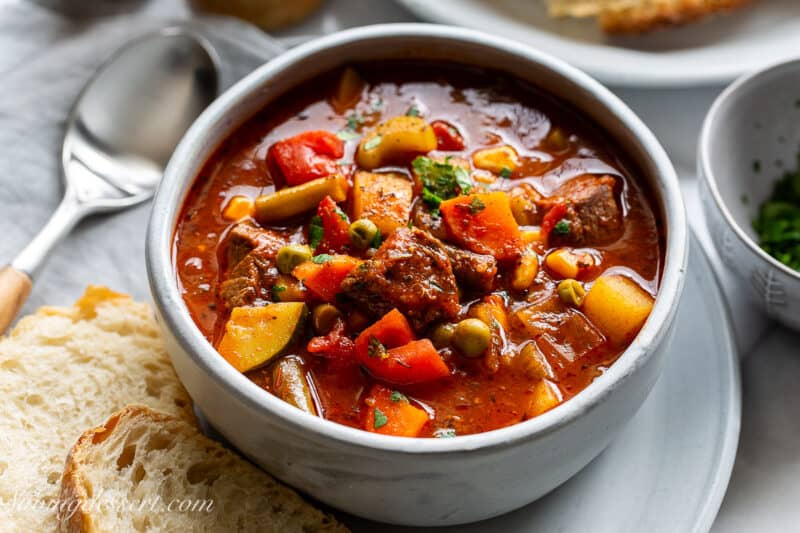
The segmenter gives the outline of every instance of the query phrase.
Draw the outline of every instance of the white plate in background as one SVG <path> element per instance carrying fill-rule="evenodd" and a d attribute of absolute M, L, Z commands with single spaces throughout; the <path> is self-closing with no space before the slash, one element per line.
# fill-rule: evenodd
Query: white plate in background
<path fill-rule="evenodd" d="M 465 26 L 504 36 L 536 47 L 561 58 L 584 70 L 608 85 L 632 87 L 681 87 L 727 83 L 744 73 L 782 59 L 800 56 L 800 0 L 753 0 L 753 5 L 681 27 L 666 29 L 638 36 L 614 37 L 604 35 L 593 20 L 555 19 L 548 16 L 543 0 L 396 0 L 417 15 L 432 22 Z"/>

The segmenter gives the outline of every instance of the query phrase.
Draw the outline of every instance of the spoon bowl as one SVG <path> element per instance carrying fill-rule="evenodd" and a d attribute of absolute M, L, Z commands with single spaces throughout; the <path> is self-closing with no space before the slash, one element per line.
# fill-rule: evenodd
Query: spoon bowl
<path fill-rule="evenodd" d="M 185 27 L 168 27 L 149 34 L 124 46 L 102 67 L 81 92 L 69 118 L 62 151 L 64 195 L 61 203 L 45 226 L 11 263 L 0 271 L 0 333 L 4 332 L 16 315 L 30 292 L 32 283 L 53 247 L 85 216 L 96 213 L 116 211 L 145 201 L 154 194 L 173 150 L 195 119 L 215 99 L 219 88 L 217 58 L 212 46 L 203 38 Z"/>

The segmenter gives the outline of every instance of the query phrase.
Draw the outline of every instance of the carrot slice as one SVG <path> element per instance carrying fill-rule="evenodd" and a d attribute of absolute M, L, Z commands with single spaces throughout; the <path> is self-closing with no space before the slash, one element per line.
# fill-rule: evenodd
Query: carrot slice
<path fill-rule="evenodd" d="M 512 213 L 508 196 L 505 192 L 492 192 L 461 196 L 441 202 L 440 209 L 448 235 L 455 241 L 473 252 L 493 255 L 499 261 L 508 261 L 516 259 L 520 253 L 522 241 L 518 225 Z"/>
<path fill-rule="evenodd" d="M 364 428 L 368 431 L 388 435 L 411 437 L 417 437 L 429 420 L 429 416 L 426 411 L 411 404 L 407 397 L 397 391 L 393 391 L 387 387 L 377 384 L 370 391 L 365 401 L 367 409 L 364 419 Z"/>
<path fill-rule="evenodd" d="M 348 274 L 361 263 L 361 260 L 345 255 L 330 255 L 322 254 L 314 257 L 311 261 L 307 261 L 299 265 L 292 271 L 292 275 L 299 280 L 311 291 L 321 299 L 327 302 L 332 302 L 340 291 L 341 283 Z"/>
<path fill-rule="evenodd" d="M 376 322 L 364 330 L 355 340 L 355 348 L 357 356 L 362 360 L 367 360 L 370 356 L 370 345 L 373 345 L 372 351 L 374 351 L 375 341 L 385 348 L 393 348 L 404 345 L 414 340 L 415 336 L 405 316 L 398 309 L 393 309 Z"/>
<path fill-rule="evenodd" d="M 373 341 L 370 345 L 370 352 L 367 358 L 359 358 L 361 363 L 376 378 L 386 382 L 400 385 L 421 383 L 436 380 L 450 375 L 450 370 L 429 339 L 416 340 L 402 346 L 389 349 L 381 348 L 380 343 L 374 342 L 375 337 L 371 337 Z"/>

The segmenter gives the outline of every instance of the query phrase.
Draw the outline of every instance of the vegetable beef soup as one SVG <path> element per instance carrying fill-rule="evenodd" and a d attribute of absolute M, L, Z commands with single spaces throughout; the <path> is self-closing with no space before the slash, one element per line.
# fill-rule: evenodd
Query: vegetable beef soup
<path fill-rule="evenodd" d="M 383 62 L 355 65 L 315 78 L 268 105 L 236 130 L 207 162 L 187 197 L 176 231 L 174 257 L 183 298 L 197 326 L 225 359 L 259 386 L 299 409 L 328 420 L 382 434 L 417 437 L 449 437 L 498 429 L 537 416 L 576 395 L 607 369 L 630 344 L 651 311 L 663 263 L 664 236 L 648 192 L 617 147 L 589 121 L 533 87 L 498 72 L 436 63 Z"/>

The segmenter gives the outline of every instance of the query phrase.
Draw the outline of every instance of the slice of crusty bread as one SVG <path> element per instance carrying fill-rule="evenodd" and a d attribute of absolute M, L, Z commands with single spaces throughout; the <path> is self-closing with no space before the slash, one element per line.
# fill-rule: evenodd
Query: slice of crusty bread
<path fill-rule="evenodd" d="M 71 308 L 45 307 L 22 319 L 7 338 L 0 340 L 0 483 L 0 527 L 1 531 L 53 531 L 56 526 L 55 506 L 58 500 L 60 478 L 68 451 L 82 433 L 128 403 L 138 402 L 193 421 L 190 398 L 180 384 L 170 363 L 149 307 L 101 287 L 89 287 L 83 297 Z"/>
<path fill-rule="evenodd" d="M 661 27 L 682 24 L 716 13 L 738 7 L 750 0 L 547 0 L 550 14 L 557 17 L 597 17 L 601 28 L 608 33 L 642 33 Z"/>
<path fill-rule="evenodd" d="M 193 425 L 143 406 L 131 405 L 112 415 L 105 424 L 84 433 L 78 440 L 68 457 L 62 481 L 59 528 L 62 533 L 137 532 L 147 531 L 238 532 L 280 532 L 284 533 L 343 532 L 348 530 L 332 518 L 303 501 L 297 494 L 227 449 L 203 436 Z"/>

